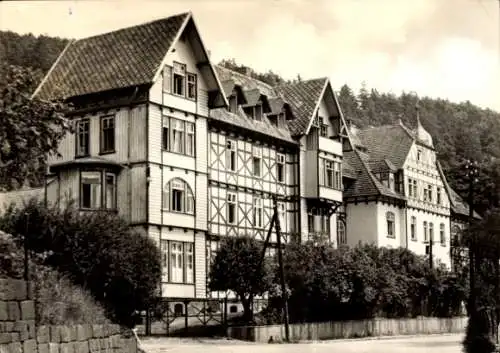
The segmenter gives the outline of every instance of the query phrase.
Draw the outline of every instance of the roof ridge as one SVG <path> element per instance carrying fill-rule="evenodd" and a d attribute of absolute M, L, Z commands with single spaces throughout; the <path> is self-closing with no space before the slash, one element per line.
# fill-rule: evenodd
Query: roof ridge
<path fill-rule="evenodd" d="M 185 11 L 187 12 L 178 13 L 178 14 L 160 18 L 156 19 L 130 26 L 117 29 L 106 32 L 101 33 L 86 37 L 80 38 L 78 38 L 74 41 L 81 41 L 89 39 L 107 35 L 117 33 L 144 26 L 163 21 L 168 20 L 175 17 L 187 16 L 191 15 L 192 17 L 192 12 L 190 11 Z"/>
<path fill-rule="evenodd" d="M 235 76 L 242 76 L 242 77 L 256 81 L 261 84 L 267 86 L 270 90 L 274 90 L 274 88 L 275 86 L 270 85 L 267 83 L 251 76 L 244 74 L 241 73 L 237 71 L 226 67 L 219 64 L 215 65 L 215 66 L 221 69 L 232 72 L 233 73 L 237 75 Z M 254 88 L 257 89 L 259 88 Z"/>
<path fill-rule="evenodd" d="M 329 81 L 329 78 L 326 76 L 322 77 L 314 78 L 311 79 L 303 80 L 300 81 L 287 83 L 279 85 L 273 86 L 275 88 L 287 87 L 297 85 L 306 83 L 314 81 Z"/>

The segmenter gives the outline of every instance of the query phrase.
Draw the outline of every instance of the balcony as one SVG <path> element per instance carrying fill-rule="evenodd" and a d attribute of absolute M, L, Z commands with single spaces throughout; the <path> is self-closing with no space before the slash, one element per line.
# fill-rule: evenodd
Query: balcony
<path fill-rule="evenodd" d="M 336 140 L 324 137 L 323 136 L 319 136 L 319 140 L 318 147 L 319 150 L 331 154 L 339 156 L 342 156 L 342 143 L 338 140 Z"/>

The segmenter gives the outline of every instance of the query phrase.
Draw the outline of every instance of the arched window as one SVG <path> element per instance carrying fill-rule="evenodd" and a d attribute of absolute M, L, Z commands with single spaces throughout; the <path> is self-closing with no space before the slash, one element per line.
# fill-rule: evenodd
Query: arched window
<path fill-rule="evenodd" d="M 338 245 L 343 245 L 347 244 L 346 231 L 345 225 L 343 221 L 339 219 L 337 221 L 337 231 L 338 241 Z"/>
<path fill-rule="evenodd" d="M 179 178 L 175 178 L 168 181 L 165 185 L 163 192 L 163 204 L 162 206 L 163 210 L 190 214 L 194 214 L 194 196 L 192 191 L 188 184 L 183 180 Z"/>
<path fill-rule="evenodd" d="M 395 214 L 392 212 L 388 212 L 386 213 L 387 231 L 387 237 L 391 238 L 395 238 Z"/>

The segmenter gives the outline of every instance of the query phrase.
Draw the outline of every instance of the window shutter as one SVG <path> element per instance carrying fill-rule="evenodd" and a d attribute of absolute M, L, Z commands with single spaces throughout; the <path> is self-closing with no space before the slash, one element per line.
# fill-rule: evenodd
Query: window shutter
<path fill-rule="evenodd" d="M 168 66 L 165 66 L 163 72 L 163 91 L 169 93 L 171 93 L 172 77 L 172 67 Z"/>

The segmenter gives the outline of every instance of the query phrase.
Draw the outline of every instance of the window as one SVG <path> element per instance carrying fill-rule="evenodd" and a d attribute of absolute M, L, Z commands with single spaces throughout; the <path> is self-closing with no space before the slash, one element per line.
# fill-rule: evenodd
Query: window
<path fill-rule="evenodd" d="M 88 156 L 90 153 L 89 148 L 90 138 L 89 133 L 90 119 L 82 119 L 77 121 L 76 126 L 76 157 Z"/>
<path fill-rule="evenodd" d="M 327 137 L 328 131 L 327 133 L 328 127 L 328 125 L 324 124 L 324 119 L 323 117 L 319 117 L 318 120 L 318 122 L 320 130 L 320 136 L 325 137 Z"/>
<path fill-rule="evenodd" d="M 434 240 L 433 233 L 434 229 L 433 224 L 432 222 L 429 222 L 429 241 L 432 243 Z"/>
<path fill-rule="evenodd" d="M 422 152 L 419 148 L 417 151 L 417 161 L 421 161 L 422 156 Z"/>
<path fill-rule="evenodd" d="M 184 122 L 180 120 L 175 119 L 171 119 L 172 127 L 172 136 L 171 151 L 173 152 L 180 153 L 184 153 Z"/>
<path fill-rule="evenodd" d="M 114 210 L 117 206 L 117 195 L 116 190 L 117 186 L 115 174 L 99 170 L 93 171 L 82 171 L 80 175 L 80 207 L 83 209 L 105 209 Z"/>
<path fill-rule="evenodd" d="M 173 67 L 173 94 L 181 96 L 185 96 L 185 80 L 186 70 L 186 66 L 187 65 L 174 62 Z"/>
<path fill-rule="evenodd" d="M 237 194 L 228 192 L 227 197 L 227 222 L 230 224 L 235 224 L 237 219 L 236 212 L 236 195 Z"/>
<path fill-rule="evenodd" d="M 436 201 L 438 205 L 441 205 L 442 200 L 441 199 L 441 188 L 439 187 L 437 187 L 436 194 Z"/>
<path fill-rule="evenodd" d="M 111 153 L 115 151 L 115 116 L 105 116 L 101 118 L 101 136 L 100 153 Z"/>
<path fill-rule="evenodd" d="M 163 72 L 163 91 L 169 93 L 171 93 L 172 73 L 172 67 L 168 66 L 165 66 Z"/>
<path fill-rule="evenodd" d="M 253 149 L 253 175 L 259 177 L 261 176 L 261 165 L 262 161 L 261 156 L 262 158 L 262 152 L 261 148 L 255 147 Z"/>
<path fill-rule="evenodd" d="M 236 156 L 237 152 L 237 146 L 236 141 L 232 140 L 227 140 L 226 153 L 226 164 L 229 170 L 235 172 L 237 169 L 237 160 Z"/>
<path fill-rule="evenodd" d="M 191 189 L 187 183 L 181 179 L 176 178 L 171 180 L 165 185 L 163 193 L 163 210 L 167 211 L 182 212 L 180 213 L 194 214 L 194 197 L 193 193 Z"/>
<path fill-rule="evenodd" d="M 413 179 L 413 197 L 418 197 L 418 187 L 417 180 Z"/>
<path fill-rule="evenodd" d="M 253 119 L 255 118 L 255 114 L 254 107 L 252 106 L 250 107 L 246 107 L 243 109 L 246 114 L 251 118 Z"/>
<path fill-rule="evenodd" d="M 116 178 L 115 174 L 110 173 L 106 173 L 105 192 L 105 198 L 106 208 L 109 209 L 115 209 L 117 204 L 116 199 Z"/>
<path fill-rule="evenodd" d="M 416 241 L 417 239 L 416 227 L 417 221 L 415 216 L 412 216 L 411 219 L 410 230 L 411 236 L 411 240 Z"/>
<path fill-rule="evenodd" d="M 278 210 L 278 216 L 280 224 L 280 228 L 282 231 L 286 230 L 286 206 L 284 202 L 278 202 L 277 206 Z"/>
<path fill-rule="evenodd" d="M 315 223 L 314 225 L 315 220 L 315 216 L 312 214 L 308 214 L 308 229 L 309 233 L 314 233 L 315 231 Z"/>
<path fill-rule="evenodd" d="M 168 117 L 164 117 L 163 119 L 162 138 L 162 143 L 163 149 L 167 151 L 170 150 L 169 139 L 169 126 L 170 120 Z"/>
<path fill-rule="evenodd" d="M 334 173 L 335 177 L 334 182 L 335 180 L 334 188 L 340 190 L 342 189 L 341 172 L 341 164 L 336 162 L 333 162 L 334 166 Z"/>
<path fill-rule="evenodd" d="M 428 242 L 428 228 L 427 221 L 424 221 L 423 224 L 424 238 L 424 242 Z"/>
<path fill-rule="evenodd" d="M 387 231 L 387 237 L 394 238 L 395 238 L 395 216 L 393 212 L 388 212 L 386 213 Z"/>
<path fill-rule="evenodd" d="M 277 178 L 278 182 L 282 183 L 285 182 L 285 155 L 281 154 L 277 154 L 277 165 L 276 163 L 277 169 Z"/>
<path fill-rule="evenodd" d="M 255 107 L 255 111 L 254 116 L 255 120 L 261 121 L 262 119 L 262 106 L 261 104 L 257 104 Z"/>
<path fill-rule="evenodd" d="M 185 282 L 188 283 L 194 283 L 194 244 L 192 243 L 184 243 L 185 257 Z"/>
<path fill-rule="evenodd" d="M 262 199 L 258 197 L 254 197 L 253 202 L 253 223 L 254 227 L 262 227 L 263 225 L 263 214 L 262 203 Z"/>
<path fill-rule="evenodd" d="M 197 94 L 197 86 L 196 75 L 194 74 L 187 74 L 187 98 L 194 100 L 196 100 Z"/>
<path fill-rule="evenodd" d="M 101 172 L 81 171 L 81 208 L 88 209 L 97 209 L 101 208 L 101 202 L 102 198 L 101 191 L 102 182 L 101 177 Z"/>
<path fill-rule="evenodd" d="M 320 216 L 321 228 L 321 233 L 329 235 L 330 233 L 330 220 L 328 216 L 326 215 L 322 215 Z"/>
<path fill-rule="evenodd" d="M 337 219 L 337 229 L 338 243 L 339 245 L 343 245 L 347 244 L 346 233 L 345 225 L 343 221 L 339 219 L 338 221 Z"/>
<path fill-rule="evenodd" d="M 427 196 L 427 200 L 428 202 L 432 202 L 433 198 L 433 186 L 429 184 L 428 187 Z"/>
<path fill-rule="evenodd" d="M 178 283 L 182 283 L 183 281 L 184 256 L 183 251 L 183 242 L 175 242 L 171 241 L 170 244 L 170 270 L 169 268 L 170 279 L 169 277 L 170 282 Z"/>
<path fill-rule="evenodd" d="M 191 122 L 181 120 L 164 116 L 163 118 L 162 137 L 162 146 L 165 151 L 167 151 L 184 154 L 190 156 L 195 156 L 195 124 Z"/>
<path fill-rule="evenodd" d="M 332 187 L 334 186 L 334 182 L 333 163 L 332 161 L 325 161 L 325 170 L 326 176 L 325 181 L 326 181 L 325 185 L 328 187 Z"/>
<path fill-rule="evenodd" d="M 440 225 L 440 242 L 441 246 L 446 246 L 445 226 L 445 225 L 446 224 L 442 223 Z"/>
<path fill-rule="evenodd" d="M 238 109 L 237 108 L 238 104 L 237 103 L 237 98 L 236 94 L 234 94 L 229 97 L 229 111 L 233 113 L 236 113 Z"/>
<path fill-rule="evenodd" d="M 395 190 L 395 184 L 394 173 L 390 172 L 389 171 L 388 180 L 388 186 L 390 190 Z"/>
<path fill-rule="evenodd" d="M 190 156 L 194 156 L 195 154 L 195 134 L 194 136 L 195 131 L 195 127 L 193 123 L 186 122 L 186 154 Z"/>

